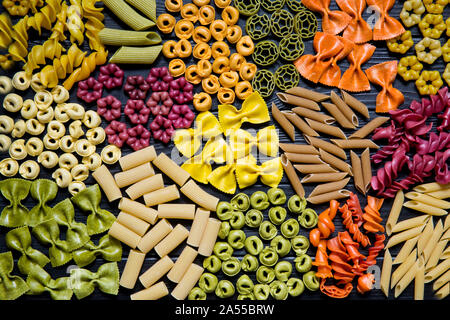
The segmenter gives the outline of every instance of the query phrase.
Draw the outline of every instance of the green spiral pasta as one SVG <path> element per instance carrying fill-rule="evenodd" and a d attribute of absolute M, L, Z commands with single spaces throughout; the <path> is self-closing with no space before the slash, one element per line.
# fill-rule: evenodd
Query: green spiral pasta
<path fill-rule="evenodd" d="M 254 51 L 252 54 L 252 58 L 255 63 L 261 66 L 269 66 L 273 64 L 278 59 L 279 55 L 279 50 L 277 44 L 273 41 L 269 40 L 265 40 L 259 42 L 255 44 Z"/>
<path fill-rule="evenodd" d="M 259 227 L 262 222 L 264 218 L 262 213 L 260 210 L 254 209 L 250 209 L 245 215 L 245 224 L 250 227 L 255 228 Z"/>
<path fill-rule="evenodd" d="M 270 34 L 271 28 L 270 29 L 271 23 L 270 17 L 266 14 L 259 15 L 255 14 L 248 18 L 246 21 L 245 29 L 247 34 L 255 41 L 260 40 L 266 37 Z"/>
<path fill-rule="evenodd" d="M 294 29 L 296 33 L 300 35 L 301 38 L 305 39 L 313 37 L 316 33 L 318 29 L 318 22 L 316 16 L 310 10 L 304 10 L 297 13 L 294 18 Z"/>
<path fill-rule="evenodd" d="M 293 32 L 294 28 L 294 17 L 289 11 L 282 9 L 280 9 L 271 14 L 271 30 L 273 34 L 281 38 L 285 37 L 289 35 Z"/>
<path fill-rule="evenodd" d="M 284 4 L 285 4 L 285 0 L 261 0 L 261 6 L 266 10 L 270 12 L 276 11 L 277 10 L 283 8 Z"/>
<path fill-rule="evenodd" d="M 253 90 L 259 93 L 263 98 L 267 98 L 268 97 L 272 94 L 275 88 L 275 79 L 274 75 L 271 71 L 264 69 L 259 69 L 256 73 L 252 81 L 252 86 Z"/>
<path fill-rule="evenodd" d="M 297 86 L 300 80 L 300 75 L 298 71 L 294 65 L 292 64 L 288 64 L 280 67 L 275 71 L 275 83 L 278 88 L 283 91 L 285 91 L 292 88 Z"/>
<path fill-rule="evenodd" d="M 251 16 L 255 14 L 259 11 L 260 5 L 260 0 L 234 0 L 234 1 L 233 5 L 238 9 L 239 13 L 245 16 Z"/>
<path fill-rule="evenodd" d="M 244 247 L 244 243 L 246 239 L 246 235 L 244 231 L 240 230 L 231 230 L 228 235 L 228 243 L 235 249 L 241 249 Z"/>
<path fill-rule="evenodd" d="M 279 45 L 279 49 L 280 57 L 287 61 L 294 61 L 300 57 L 304 52 L 305 46 L 303 41 L 300 35 L 296 33 L 293 33 L 280 40 Z"/>

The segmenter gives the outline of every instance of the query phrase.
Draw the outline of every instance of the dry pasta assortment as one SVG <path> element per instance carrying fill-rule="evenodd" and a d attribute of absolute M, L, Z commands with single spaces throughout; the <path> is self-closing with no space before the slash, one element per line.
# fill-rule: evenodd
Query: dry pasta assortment
<path fill-rule="evenodd" d="M 0 16 L 0 94 L 3 100 L 0 115 L 0 177 L 2 245 L 0 256 L 0 301 L 39 295 L 56 300 L 108 298 L 112 296 L 134 300 L 202 300 L 211 299 L 268 300 L 304 299 L 310 296 L 325 299 L 444 299 L 450 295 L 450 168 L 450 94 L 443 81 L 450 85 L 449 62 L 450 34 L 450 18 L 444 16 L 448 0 L 335 0 L 51 0 L 3 1 Z"/>

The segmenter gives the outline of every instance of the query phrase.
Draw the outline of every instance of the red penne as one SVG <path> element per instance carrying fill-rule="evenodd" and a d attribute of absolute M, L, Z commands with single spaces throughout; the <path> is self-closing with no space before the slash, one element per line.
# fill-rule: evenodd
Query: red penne
<path fill-rule="evenodd" d="M 339 82 L 339 88 L 348 91 L 353 92 L 357 92 L 370 91 L 370 84 L 368 79 L 361 66 L 370 59 L 375 51 L 376 47 L 368 43 L 360 45 L 355 45 L 353 49 L 347 57 L 350 64 L 349 68 L 345 71 L 342 77 Z"/>
<path fill-rule="evenodd" d="M 335 35 L 343 31 L 348 25 L 352 19 L 348 14 L 343 11 L 331 11 L 329 8 L 330 0 L 302 0 L 302 4 L 312 11 L 319 12 L 322 16 L 322 30 L 327 33 L 333 34 Z"/>

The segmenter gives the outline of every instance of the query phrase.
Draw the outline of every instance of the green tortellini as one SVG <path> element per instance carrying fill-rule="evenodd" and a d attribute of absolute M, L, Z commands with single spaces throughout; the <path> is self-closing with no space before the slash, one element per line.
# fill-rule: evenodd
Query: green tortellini
<path fill-rule="evenodd" d="M 220 258 L 215 255 L 211 255 L 203 260 L 203 267 L 208 271 L 212 273 L 216 273 L 220 271 L 221 269 L 222 262 Z"/>
<path fill-rule="evenodd" d="M 232 205 L 228 202 L 223 201 L 219 202 L 216 209 L 216 213 L 219 219 L 223 221 L 228 220 L 231 218 L 233 210 L 234 210 Z"/>
<path fill-rule="evenodd" d="M 295 267 L 297 271 L 301 273 L 305 273 L 311 270 L 312 266 L 312 260 L 310 256 L 306 254 L 302 254 L 294 259 Z"/>
<path fill-rule="evenodd" d="M 216 288 L 219 281 L 216 275 L 206 272 L 201 275 L 201 276 L 198 282 L 198 285 L 201 290 L 205 293 L 210 293 L 214 292 Z"/>
<path fill-rule="evenodd" d="M 257 283 L 259 284 L 255 284 L 253 289 L 253 293 L 256 300 L 267 300 L 270 294 L 270 289 L 269 285 L 261 283 Z"/>
<path fill-rule="evenodd" d="M 270 240 L 274 238 L 277 234 L 277 227 L 269 221 L 263 221 L 260 226 L 259 229 L 259 234 L 262 239 L 266 240 Z"/>
<path fill-rule="evenodd" d="M 235 210 L 244 211 L 248 210 L 250 206 L 250 200 L 247 194 L 243 193 L 239 193 L 233 197 L 230 202 L 232 206 Z"/>
<path fill-rule="evenodd" d="M 285 193 L 282 189 L 274 187 L 268 190 L 267 193 L 269 200 L 272 205 L 281 205 L 285 204 L 287 199 Z"/>
<path fill-rule="evenodd" d="M 245 295 L 252 294 L 253 292 L 254 284 L 253 282 L 248 275 L 244 274 L 245 275 L 240 276 L 236 283 L 236 288 L 239 294 L 243 294 Z"/>
<path fill-rule="evenodd" d="M 234 276 L 238 274 L 240 272 L 241 268 L 241 264 L 239 260 L 235 257 L 232 257 L 227 260 L 222 262 L 222 271 L 225 275 L 230 276 Z"/>
<path fill-rule="evenodd" d="M 300 295 L 304 292 L 305 286 L 302 280 L 298 278 L 289 278 L 286 283 L 288 290 L 289 295 L 293 297 L 296 297 Z"/>
<path fill-rule="evenodd" d="M 243 258 L 241 262 L 241 269 L 245 272 L 254 272 L 257 270 L 259 266 L 259 262 L 256 256 L 250 254 L 246 254 Z"/>
<path fill-rule="evenodd" d="M 292 213 L 299 214 L 306 208 L 306 199 L 302 198 L 301 197 L 297 195 L 294 195 L 290 197 L 288 201 L 288 208 Z"/>
<path fill-rule="evenodd" d="M 234 251 L 230 244 L 229 244 L 226 242 L 220 241 L 215 243 L 213 250 L 214 253 L 220 260 L 225 261 L 231 258 L 232 255 Z"/>
<path fill-rule="evenodd" d="M 287 239 L 281 235 L 277 235 L 276 237 L 272 239 L 270 243 L 270 247 L 277 252 L 277 254 L 281 257 L 288 255 L 291 250 L 291 242 Z"/>
<path fill-rule="evenodd" d="M 278 225 L 282 224 L 286 218 L 287 214 L 287 213 L 286 209 L 280 206 L 275 206 L 271 208 L 270 207 L 268 214 L 269 219 L 273 224 Z"/>
<path fill-rule="evenodd" d="M 220 280 L 217 285 L 215 291 L 216 296 L 220 298 L 229 298 L 233 296 L 235 292 L 235 288 L 232 282 L 228 280 Z"/>
<path fill-rule="evenodd" d="M 260 238 L 256 236 L 251 236 L 247 238 L 246 238 L 244 243 L 246 251 L 250 254 L 253 255 L 257 255 L 263 250 L 264 246 L 264 245 Z"/>
<path fill-rule="evenodd" d="M 268 208 L 270 204 L 268 196 L 265 192 L 261 191 L 256 191 L 251 195 L 250 200 L 251 207 L 258 210 L 264 210 Z"/>
<path fill-rule="evenodd" d="M 230 232 L 231 228 L 229 221 L 222 221 L 219 229 L 218 236 L 220 239 L 225 240 L 228 236 Z"/>
<path fill-rule="evenodd" d="M 264 219 L 263 215 L 261 211 L 256 209 L 250 209 L 245 215 L 245 224 L 250 227 L 255 228 L 259 227 L 260 225 Z"/>
<path fill-rule="evenodd" d="M 198 287 L 194 287 L 190 292 L 188 296 L 188 300 L 206 300 L 207 296 L 205 292 L 201 289 Z"/>

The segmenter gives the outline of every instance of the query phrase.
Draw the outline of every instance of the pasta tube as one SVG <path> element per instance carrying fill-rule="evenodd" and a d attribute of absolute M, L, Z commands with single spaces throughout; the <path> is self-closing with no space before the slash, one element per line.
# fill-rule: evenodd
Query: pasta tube
<path fill-rule="evenodd" d="M 131 7 L 122 0 L 104 0 L 103 3 L 122 21 L 135 30 L 146 30 L 155 25 L 156 23 L 142 16 L 138 13 Z"/>
<path fill-rule="evenodd" d="M 150 31 L 137 31 L 117 29 L 107 28 L 103 28 L 98 34 L 101 42 L 105 45 L 118 46 L 150 46 L 158 44 L 162 42 L 162 40 L 158 33 Z"/>
<path fill-rule="evenodd" d="M 110 63 L 123 64 L 153 64 L 159 55 L 162 49 L 162 45 L 155 45 L 153 46 L 137 47 L 123 46 L 118 49 L 109 60 Z"/>

